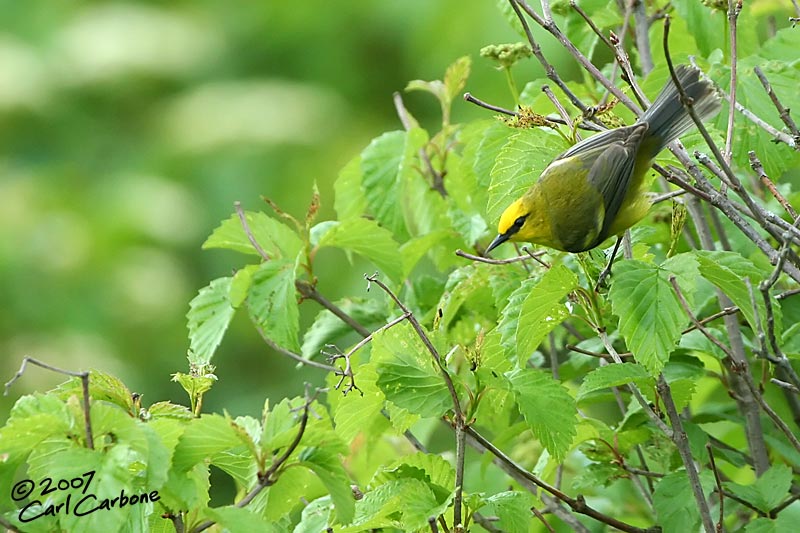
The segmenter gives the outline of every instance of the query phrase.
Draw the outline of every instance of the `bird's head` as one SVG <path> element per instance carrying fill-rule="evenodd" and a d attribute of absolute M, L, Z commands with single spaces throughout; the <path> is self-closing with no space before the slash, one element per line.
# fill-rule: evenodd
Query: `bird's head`
<path fill-rule="evenodd" d="M 530 209 L 523 201 L 522 197 L 511 204 L 502 214 L 498 226 L 498 234 L 488 247 L 485 253 L 488 253 L 501 244 L 509 240 L 514 241 L 529 241 L 531 237 L 529 229 L 525 222 L 529 220 L 531 213 Z"/>

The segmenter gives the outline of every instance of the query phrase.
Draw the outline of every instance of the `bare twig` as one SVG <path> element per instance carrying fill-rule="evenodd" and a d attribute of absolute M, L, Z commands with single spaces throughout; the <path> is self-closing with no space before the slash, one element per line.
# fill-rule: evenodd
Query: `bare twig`
<path fill-rule="evenodd" d="M 735 102 L 737 89 L 738 41 L 737 23 L 739 14 L 742 8 L 742 0 L 728 0 L 728 13 L 727 11 L 729 30 L 731 75 L 730 84 L 730 97 Z M 732 156 L 732 147 L 734 131 L 735 106 L 729 106 L 729 110 L 726 134 L 726 141 L 724 155 L 726 163 L 730 164 Z"/>
<path fill-rule="evenodd" d="M 712 447 L 710 443 L 706 443 L 706 449 L 709 456 L 710 465 L 714 474 L 716 484 L 719 497 L 719 518 L 716 527 L 716 533 L 722 533 L 723 529 L 724 507 L 724 497 L 721 477 L 716 465 Z"/>
<path fill-rule="evenodd" d="M 626 385 L 645 413 L 664 434 L 670 438 L 673 438 L 673 430 L 668 426 L 664 422 L 659 415 L 655 413 L 649 402 L 644 397 L 635 384 L 631 383 Z M 606 349 L 609 353 L 616 364 L 620 364 L 623 362 L 620 356 L 613 346 L 604 330 L 599 330 L 598 334 Z"/>
<path fill-rule="evenodd" d="M 670 388 L 662 374 L 658 378 L 657 387 L 658 392 L 662 400 L 673 429 L 672 439 L 675 444 L 682 459 L 700 515 L 706 533 L 715 533 L 715 528 L 703 490 L 689 445 L 687 436 L 673 399 Z"/>
<path fill-rule="evenodd" d="M 86 437 L 86 441 L 88 449 L 94 449 L 93 435 L 91 423 L 90 410 L 90 392 L 89 388 L 90 382 L 90 371 L 77 372 L 59 368 L 29 356 L 25 356 L 18 371 L 5 385 L 4 395 L 7 396 L 10 388 L 25 372 L 28 363 L 38 366 L 47 370 L 69 376 L 81 378 L 83 402 L 84 426 Z"/>
<path fill-rule="evenodd" d="M 728 347 L 721 342 L 708 331 L 693 314 L 680 288 L 676 278 L 674 275 L 670 275 L 669 280 L 682 308 L 696 328 L 710 341 L 729 357 L 733 357 L 733 355 Z"/>
<path fill-rule="evenodd" d="M 508 0 L 524 30 L 531 47 L 532 52 L 544 69 L 547 77 L 556 84 L 575 107 L 579 109 L 582 113 L 586 112 L 587 106 L 581 102 L 579 98 L 568 88 L 566 84 L 560 77 L 553 66 L 547 60 L 544 56 L 538 43 L 531 32 L 529 24 L 520 10 L 520 7 L 526 7 L 518 0 Z"/>
<path fill-rule="evenodd" d="M 535 476 L 517 463 L 472 427 L 468 427 L 466 431 L 470 439 L 470 444 L 481 453 L 487 451 L 495 457 L 494 462 L 509 475 L 519 483 L 530 488 L 530 485 L 541 488 L 571 508 L 574 512 L 585 515 L 619 530 L 629 533 L 656 533 L 661 531 L 658 527 L 644 529 L 625 523 L 596 510 L 587 504 L 582 496 L 573 498 Z"/>
<path fill-rule="evenodd" d="M 776 379 L 771 377 L 770 382 L 778 386 L 795 394 L 800 394 L 800 388 L 790 383 Z"/>
<path fill-rule="evenodd" d="M 274 460 L 270 468 L 263 472 L 258 472 L 256 485 L 239 501 L 235 505 L 235 507 L 242 508 L 246 506 L 264 489 L 275 484 L 279 477 L 276 475 L 299 445 L 306 430 L 311 404 L 314 402 L 319 391 L 317 391 L 312 397 L 306 392 L 305 404 L 301 407 L 302 411 L 298 430 L 296 435 L 292 442 L 287 446 L 283 454 Z M 200 524 L 192 529 L 192 533 L 198 533 L 207 529 L 213 526 L 215 522 L 210 520 Z"/>
<path fill-rule="evenodd" d="M 303 280 L 296 280 L 295 287 L 302 297 L 315 301 L 335 315 L 347 325 L 363 337 L 370 336 L 370 331 L 360 324 L 343 310 L 332 302 L 319 292 L 313 284 Z"/>
<path fill-rule="evenodd" d="M 240 202 L 236 201 L 234 204 L 234 208 L 240 220 L 243 229 L 248 239 L 254 248 L 262 258 L 265 261 L 269 261 L 270 257 L 264 249 L 260 246 L 250 228 L 246 218 L 246 214 L 243 209 Z"/>
<path fill-rule="evenodd" d="M 633 12 L 635 24 L 634 28 L 636 40 L 636 48 L 638 52 L 643 75 L 647 76 L 654 68 L 650 46 L 649 32 L 650 24 L 646 11 L 646 4 L 644 0 L 631 0 L 631 7 Z"/>
<path fill-rule="evenodd" d="M 474 104 L 486 109 L 514 117 L 519 116 L 517 112 L 493 105 L 483 101 L 473 96 L 470 92 L 465 92 L 463 97 L 466 101 Z"/>
<path fill-rule="evenodd" d="M 495 259 L 487 257 L 470 254 L 459 249 L 454 252 L 458 256 L 478 262 L 497 265 L 508 264 L 528 260 L 532 258 L 532 254 L 535 259 L 547 254 L 547 250 L 542 250 L 506 259 Z"/>
<path fill-rule="evenodd" d="M 552 533 L 556 533 L 555 529 L 549 524 L 543 514 L 534 506 L 529 510 L 541 521 L 548 531 Z"/>
<path fill-rule="evenodd" d="M 794 208 L 789 203 L 786 199 L 777 189 L 774 183 L 770 179 L 765 172 L 762 164 L 755 152 L 751 150 L 748 154 L 751 167 L 758 175 L 761 182 L 771 193 L 793 219 L 797 219 L 798 215 Z"/>
<path fill-rule="evenodd" d="M 781 119 L 792 134 L 796 147 L 800 145 L 800 131 L 792 118 L 788 109 L 784 107 L 778 98 L 768 80 L 761 69 L 756 65 L 753 70 L 775 106 L 779 113 Z"/>

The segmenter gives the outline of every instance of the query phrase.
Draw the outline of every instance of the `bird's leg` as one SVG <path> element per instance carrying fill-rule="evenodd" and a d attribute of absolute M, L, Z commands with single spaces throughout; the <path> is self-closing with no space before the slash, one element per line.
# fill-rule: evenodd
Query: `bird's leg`
<path fill-rule="evenodd" d="M 617 253 L 622 242 L 622 236 L 618 236 L 617 240 L 615 244 L 610 258 L 607 265 L 600 274 L 598 278 L 597 282 L 595 286 L 595 292 L 598 292 L 599 288 L 604 282 L 606 277 L 608 277 L 611 273 L 612 266 L 615 259 Z"/>

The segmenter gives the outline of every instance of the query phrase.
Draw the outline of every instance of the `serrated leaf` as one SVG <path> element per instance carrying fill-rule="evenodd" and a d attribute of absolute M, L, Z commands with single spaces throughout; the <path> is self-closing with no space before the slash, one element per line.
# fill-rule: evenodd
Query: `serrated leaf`
<path fill-rule="evenodd" d="M 399 254 L 402 259 L 402 278 L 407 278 L 416 265 L 429 250 L 448 236 L 449 232 L 446 230 L 436 230 L 431 232 L 415 237 L 404 243 L 400 248 Z"/>
<path fill-rule="evenodd" d="M 611 300 L 613 313 L 619 317 L 619 330 L 625 338 L 628 347 L 638 362 L 644 366 L 651 375 L 657 375 L 663 368 L 677 344 L 688 319 L 668 279 L 669 272 L 658 266 L 636 260 L 627 260 L 617 264 L 615 268 L 615 279 L 609 294 Z"/>
<path fill-rule="evenodd" d="M 246 211 L 245 216 L 249 229 L 253 237 L 262 249 L 273 259 L 280 258 L 295 259 L 304 246 L 301 240 L 289 227 L 261 212 Z M 203 249 L 219 248 L 232 250 L 242 253 L 254 255 L 260 255 L 250 241 L 245 232 L 238 214 L 233 214 L 230 218 L 224 221 L 220 225 L 202 245 Z"/>
<path fill-rule="evenodd" d="M 516 336 L 521 308 L 524 301 L 538 282 L 538 278 L 526 278 L 507 297 L 505 307 L 502 309 L 500 319 L 496 330 L 501 334 L 501 342 L 508 354 L 515 354 L 517 341 Z M 495 288 L 497 284 L 493 284 L 495 294 L 503 288 L 501 296 L 505 295 L 505 291 L 509 286 L 509 284 L 502 284 L 504 286 Z M 502 298 L 496 297 L 496 301 L 502 301 Z M 512 283 L 516 280 L 511 279 Z"/>
<path fill-rule="evenodd" d="M 241 304 L 245 301 L 248 292 L 252 284 L 252 279 L 254 271 L 258 269 L 258 265 L 249 265 L 236 272 L 232 279 L 228 296 L 230 304 L 234 309 L 238 309 Z"/>
<path fill-rule="evenodd" d="M 546 372 L 530 369 L 518 369 L 505 374 L 508 379 L 515 394 L 520 411 L 532 432 L 553 457 L 559 462 L 563 461 L 576 434 L 577 412 L 575 401 L 566 389 Z"/>
<path fill-rule="evenodd" d="M 725 293 L 739 308 L 753 330 L 757 332 L 758 326 L 750 292 L 745 283 L 743 278 L 750 278 L 753 289 L 759 317 L 763 321 L 766 316 L 766 309 L 763 299 L 758 289 L 758 283 L 769 275 L 759 269 L 751 262 L 737 253 L 721 251 L 713 252 L 700 251 L 696 252 L 698 260 L 700 272 L 704 278 L 712 283 Z M 778 304 L 773 299 L 773 308 L 776 320 L 776 334 L 780 334 L 780 316 Z"/>
<path fill-rule="evenodd" d="M 258 531 L 266 533 L 278 533 L 283 530 L 266 521 L 256 513 L 245 508 L 230 505 L 228 506 L 213 508 L 206 508 L 203 512 L 205 517 L 215 522 L 229 531 Z"/>
<path fill-rule="evenodd" d="M 380 224 L 392 232 L 394 236 L 403 241 L 407 239 L 409 235 L 404 218 L 403 204 L 397 200 L 404 196 L 405 183 L 414 173 L 413 163 L 417 152 L 427 140 L 427 135 L 422 129 L 414 129 L 409 132 L 401 131 L 388 132 L 373 140 L 361 154 L 362 187 L 368 208 Z"/>
<path fill-rule="evenodd" d="M 474 148 L 470 144 L 465 149 L 465 160 L 472 165 L 479 189 L 486 191 L 488 205 L 488 188 L 492 182 L 491 172 L 497 158 L 502 149 L 509 143 L 511 137 L 518 131 L 499 121 L 493 121 L 486 124 Z"/>
<path fill-rule="evenodd" d="M 367 205 L 365 196 L 361 187 L 362 174 L 361 167 L 361 156 L 359 155 L 350 160 L 339 173 L 334 184 L 334 208 L 337 214 L 339 220 L 346 220 L 352 218 L 360 217 L 365 212 Z"/>
<path fill-rule="evenodd" d="M 658 519 L 657 523 L 666 531 L 697 531 L 700 526 L 700 517 L 696 501 L 689 483 L 689 479 L 684 471 L 677 471 L 667 475 L 659 481 L 653 495 L 654 506 Z M 701 472 L 701 484 L 706 495 L 714 483 L 713 476 L 709 478 L 710 471 Z"/>
<path fill-rule="evenodd" d="M 796 528 L 796 520 L 787 513 L 780 513 L 775 519 L 765 518 L 766 517 L 757 518 L 746 525 L 744 529 L 745 533 L 785 533 L 791 531 Z"/>
<path fill-rule="evenodd" d="M 314 472 L 320 479 L 329 493 L 334 505 L 338 522 L 346 524 L 352 522 L 355 511 L 355 502 L 348 477 L 341 463 L 335 454 L 324 448 L 316 447 L 307 452 L 301 454 L 302 459 L 300 464 Z"/>
<path fill-rule="evenodd" d="M 253 273 L 253 281 L 247 299 L 247 306 L 251 318 L 267 337 L 280 346 L 295 352 L 299 351 L 298 333 L 299 329 L 299 311 L 296 297 L 295 278 L 295 261 L 283 260 L 272 260 L 262 264 L 257 271 Z"/>
<path fill-rule="evenodd" d="M 595 391 L 607 388 L 621 386 L 632 382 L 636 382 L 644 380 L 652 380 L 644 367 L 633 363 L 623 363 L 621 364 L 611 364 L 597 368 L 585 376 L 577 394 L 577 400 L 579 401 L 589 394 Z"/>
<path fill-rule="evenodd" d="M 460 94 L 463 89 L 470 74 L 471 64 L 471 58 L 468 56 L 462 56 L 447 68 L 444 78 L 444 83 L 451 101 Z"/>
<path fill-rule="evenodd" d="M 578 283 L 577 277 L 563 265 L 555 265 L 547 271 L 526 297 L 521 306 L 516 334 L 516 344 L 518 365 L 522 366 L 530 357 L 550 331 L 566 319 L 569 315 L 569 311 L 563 301 L 566 295 L 576 288 Z"/>
<path fill-rule="evenodd" d="M 374 221 L 363 218 L 354 218 L 332 224 L 330 228 L 320 239 L 318 244 L 320 248 L 328 246 L 354 252 L 373 262 L 379 268 L 390 278 L 395 281 L 400 281 L 403 271 L 403 262 L 398 260 L 400 246 L 394 239 L 391 232 Z"/>
<path fill-rule="evenodd" d="M 488 190 L 488 202 L 487 211 L 490 222 L 496 222 L 504 210 L 511 202 L 515 200 L 534 183 L 545 168 L 565 147 L 559 137 L 538 129 L 531 129 L 517 130 L 510 138 L 500 151 L 491 170 L 491 183 Z"/>
<path fill-rule="evenodd" d="M 219 415 L 210 415 L 204 414 L 199 418 L 193 419 L 186 427 L 180 438 L 173 455 L 173 469 L 179 472 L 186 472 L 199 462 L 219 452 L 240 446 L 244 444 L 234 426 L 234 422 Z"/>
<path fill-rule="evenodd" d="M 531 513 L 530 509 L 533 503 L 530 495 L 519 491 L 506 491 L 489 496 L 485 501 L 489 515 L 496 515 L 499 519 L 498 526 L 508 533 L 528 533 L 531 520 Z M 482 508 L 481 513 L 486 514 Z"/>
<path fill-rule="evenodd" d="M 190 345 L 188 357 L 191 363 L 197 365 L 204 365 L 210 362 L 224 335 L 235 313 L 235 309 L 231 304 L 229 297 L 232 279 L 230 276 L 213 280 L 209 285 L 201 289 L 198 294 L 190 303 L 190 309 L 187 314 Z"/>
<path fill-rule="evenodd" d="M 372 360 L 376 362 L 378 375 L 377 385 L 389 400 L 398 406 L 423 417 L 439 417 L 452 407 L 452 402 L 440 370 L 422 343 L 410 327 L 404 324 L 399 325 L 373 336 L 372 347 Z"/>
<path fill-rule="evenodd" d="M 746 486 L 730 482 L 724 484 L 725 488 L 767 514 L 788 497 L 793 475 L 791 468 L 783 464 L 776 464 L 772 466 L 751 484 Z"/>

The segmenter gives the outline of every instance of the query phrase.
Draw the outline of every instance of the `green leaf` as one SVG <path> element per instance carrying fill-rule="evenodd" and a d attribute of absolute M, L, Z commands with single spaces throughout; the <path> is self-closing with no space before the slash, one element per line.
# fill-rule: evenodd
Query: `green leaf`
<path fill-rule="evenodd" d="M 280 529 L 276 526 L 266 521 L 256 513 L 245 508 L 230 505 L 228 506 L 213 508 L 207 508 L 203 511 L 203 515 L 207 518 L 215 522 L 229 531 L 258 531 L 266 533 L 279 533 L 284 530 Z"/>
<path fill-rule="evenodd" d="M 615 279 L 609 294 L 613 313 L 619 317 L 619 328 L 636 360 L 655 376 L 662 370 L 670 355 L 680 339 L 681 333 L 688 320 L 668 279 L 669 272 L 655 265 L 636 260 L 627 260 L 616 264 Z"/>
<path fill-rule="evenodd" d="M 559 137 L 544 130 L 536 128 L 532 129 L 518 130 L 512 135 L 497 156 L 494 166 L 491 170 L 491 183 L 488 190 L 489 196 L 487 211 L 491 222 L 496 221 L 508 205 L 519 197 L 534 183 L 545 168 L 565 147 Z"/>
<path fill-rule="evenodd" d="M 320 248 L 330 246 L 357 253 L 371 261 L 390 278 L 395 281 L 400 281 L 403 271 L 403 263 L 398 259 L 399 253 L 399 245 L 394 239 L 391 232 L 374 221 L 363 218 L 353 218 L 340 222 L 333 223 L 328 231 L 322 235 L 318 244 Z"/>
<path fill-rule="evenodd" d="M 173 469 L 179 472 L 185 472 L 201 461 L 219 452 L 240 446 L 244 444 L 232 421 L 222 416 L 204 414 L 199 418 L 193 419 L 186 427 L 178 442 L 173 455 Z"/>
<path fill-rule="evenodd" d="M 294 529 L 292 533 L 318 533 L 326 530 L 330 522 L 331 518 L 332 503 L 330 496 L 323 496 L 314 500 L 305 506 L 302 512 L 300 521 Z"/>
<path fill-rule="evenodd" d="M 448 230 L 436 230 L 413 238 L 403 244 L 400 248 L 400 256 L 402 260 L 403 279 L 407 278 L 417 264 L 429 250 L 449 235 Z"/>
<path fill-rule="evenodd" d="M 444 84 L 448 94 L 450 101 L 460 95 L 465 86 L 467 80 L 470 74 L 471 64 L 471 58 L 468 56 L 462 56 L 447 68 L 444 78 Z"/>
<path fill-rule="evenodd" d="M 345 220 L 362 216 L 367 208 L 367 203 L 361 185 L 362 176 L 361 165 L 361 156 L 359 155 L 350 160 L 339 173 L 334 185 L 335 200 L 334 201 L 334 208 L 337 214 L 339 220 Z"/>
<path fill-rule="evenodd" d="M 559 462 L 563 461 L 577 432 L 577 412 L 575 401 L 566 388 L 552 378 L 547 372 L 530 369 L 517 369 L 506 374 L 517 399 L 520 411 L 533 433 L 552 456 Z"/>
<path fill-rule="evenodd" d="M 253 273 L 258 269 L 258 265 L 249 265 L 236 272 L 230 284 L 229 297 L 230 304 L 234 309 L 238 309 L 245 300 L 252 284 Z"/>
<path fill-rule="evenodd" d="M 423 417 L 439 417 L 454 406 L 438 366 L 409 325 L 402 324 L 372 336 L 372 360 L 376 362 L 378 375 L 377 385 L 383 392 L 387 399 L 399 406 Z"/>
<path fill-rule="evenodd" d="M 724 483 L 725 488 L 737 496 L 747 501 L 764 513 L 768 513 L 789 496 L 793 474 L 789 466 L 782 464 L 775 464 L 754 481 L 752 485 L 742 485 L 731 482 Z"/>
<path fill-rule="evenodd" d="M 373 429 L 377 422 L 386 421 L 381 412 L 386 399 L 376 384 L 377 376 L 374 363 L 358 365 L 357 371 L 357 384 L 362 394 L 355 393 L 344 396 L 338 391 L 332 392 L 329 396 L 335 423 L 335 431 L 345 442 L 352 442 L 360 433 L 364 433 L 367 439 L 376 439 L 380 434 L 375 434 Z M 339 381 L 334 375 L 330 377 Z"/>
<path fill-rule="evenodd" d="M 759 269 L 751 262 L 737 253 L 721 251 L 715 252 L 700 251 L 696 252 L 702 276 L 720 289 L 738 306 L 753 330 L 756 331 L 758 327 L 750 293 L 743 279 L 748 277 L 752 284 L 759 316 L 763 321 L 766 316 L 766 309 L 763 299 L 758 289 L 758 283 L 768 275 Z M 774 312 L 779 313 L 779 306 L 773 301 Z M 780 328 L 775 332 L 780 335 Z M 780 317 L 776 315 L 776 322 Z"/>
<path fill-rule="evenodd" d="M 501 338 L 501 343 L 509 355 L 517 355 L 517 333 L 521 308 L 523 303 L 539 281 L 537 278 L 524 278 L 516 289 L 507 296 L 505 307 L 503 307 L 496 331 L 499 331 Z M 512 284 L 508 283 L 491 283 L 495 293 L 495 298 L 497 302 L 502 302 L 505 291 Z M 512 279 L 511 283 L 517 280 Z M 493 275 L 492 280 L 496 280 Z"/>
<path fill-rule="evenodd" d="M 548 333 L 552 330 L 569 316 L 569 312 L 563 300 L 565 296 L 577 287 L 578 281 L 576 276 L 567 268 L 563 265 L 555 265 L 547 271 L 541 279 L 528 294 L 521 306 L 516 334 L 518 365 L 524 365 Z"/>
<path fill-rule="evenodd" d="M 653 495 L 654 507 L 658 518 L 657 523 L 661 525 L 664 531 L 697 531 L 700 527 L 700 517 L 696 502 L 685 471 L 677 471 L 669 474 L 659 481 Z M 709 477 L 710 472 L 701 472 L 701 483 L 705 495 L 714 484 L 713 477 Z"/>
<path fill-rule="evenodd" d="M 254 274 L 251 288 L 247 300 L 249 314 L 257 326 L 263 331 L 264 335 L 280 346 L 293 351 L 299 351 L 299 311 L 296 297 L 295 280 L 295 261 L 283 260 L 272 260 L 262 264 Z"/>
<path fill-rule="evenodd" d="M 285 225 L 262 212 L 256 212 L 246 211 L 245 217 L 250 231 L 253 237 L 262 249 L 273 259 L 280 258 L 295 259 L 303 247 L 303 243 L 296 233 Z M 222 248 L 253 255 L 260 255 L 250 241 L 244 230 L 238 214 L 234 214 L 222 223 L 202 245 L 202 249 Z"/>
<path fill-rule="evenodd" d="M 191 363 L 197 365 L 204 365 L 210 362 L 224 335 L 235 313 L 235 309 L 231 304 L 229 297 L 233 277 L 225 277 L 213 280 L 209 285 L 201 289 L 198 294 L 190 303 L 190 309 L 187 314 L 190 344 L 188 357 Z"/>
<path fill-rule="evenodd" d="M 585 376 L 577 394 L 577 400 L 579 401 L 591 393 L 595 391 L 607 388 L 621 386 L 633 382 L 639 382 L 643 380 L 653 381 L 643 366 L 632 363 L 623 363 L 621 364 L 611 364 L 597 368 Z"/>
<path fill-rule="evenodd" d="M 723 49 L 726 45 L 726 16 L 724 10 L 710 8 L 707 4 L 691 0 L 676 0 L 674 4 L 677 12 L 680 14 L 680 18 L 686 21 L 690 34 L 694 37 L 701 55 L 706 57 L 716 49 Z"/>
<path fill-rule="evenodd" d="M 413 166 L 417 151 L 427 142 L 427 135 L 422 129 L 414 129 L 409 132 L 401 131 L 388 132 L 373 140 L 361 154 L 362 187 L 369 210 L 381 225 L 389 230 L 398 238 L 403 241 L 407 239 L 409 235 L 404 218 L 403 202 L 397 201 L 404 196 L 405 182 L 417 173 Z"/>
<path fill-rule="evenodd" d="M 795 518 L 784 512 L 778 515 L 775 519 L 765 518 L 766 517 L 757 518 L 746 525 L 744 529 L 745 533 L 786 533 L 795 529 L 797 525 Z"/>
<path fill-rule="evenodd" d="M 498 493 L 486 498 L 485 502 L 489 512 L 481 510 L 482 514 L 495 515 L 499 518 L 498 526 L 504 531 L 511 533 L 528 533 L 531 520 L 531 513 L 530 509 L 533 504 L 532 497 L 528 494 L 517 491 L 508 491 Z"/>
<path fill-rule="evenodd" d="M 320 479 L 330 494 L 336 511 L 337 521 L 345 524 L 352 521 L 355 511 L 355 502 L 348 477 L 341 463 L 335 454 L 324 448 L 315 447 L 306 449 L 301 455 L 300 464 L 314 472 Z"/>

